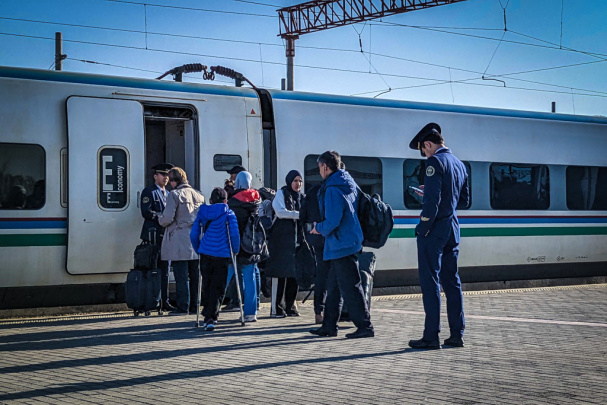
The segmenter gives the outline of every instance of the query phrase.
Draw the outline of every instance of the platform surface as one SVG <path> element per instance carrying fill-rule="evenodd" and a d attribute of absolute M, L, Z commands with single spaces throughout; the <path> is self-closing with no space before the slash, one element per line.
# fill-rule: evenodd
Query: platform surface
<path fill-rule="evenodd" d="M 424 317 L 421 297 L 417 295 L 373 298 L 371 314 L 377 332 L 374 338 L 348 340 L 343 335 L 354 330 L 352 324 L 341 323 L 339 337 L 318 339 L 307 332 L 313 325 L 313 307 L 308 303 L 300 306 L 301 317 L 269 319 L 269 306 L 262 305 L 258 322 L 241 327 L 236 313 L 222 313 L 215 333 L 194 328 L 195 316 L 167 316 L 133 317 L 126 313 L 89 315 L 0 322 L 0 404 L 55 404 L 255 404 L 429 404 L 554 404 L 607 403 L 607 284 L 587 286 L 465 293 L 466 324 L 465 347 L 428 351 L 411 350 L 407 345 L 408 340 L 421 337 Z M 445 312 L 443 307 L 443 330 L 448 331 Z"/>

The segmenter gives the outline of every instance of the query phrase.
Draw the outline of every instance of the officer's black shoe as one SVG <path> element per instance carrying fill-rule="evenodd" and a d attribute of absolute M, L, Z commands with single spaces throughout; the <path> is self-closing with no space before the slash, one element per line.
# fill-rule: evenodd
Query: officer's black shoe
<path fill-rule="evenodd" d="M 161 304 L 163 312 L 164 311 L 173 311 L 177 308 L 173 306 L 167 301 L 166 301 Z"/>
<path fill-rule="evenodd" d="M 345 337 L 351 339 L 357 338 L 361 338 L 374 337 L 374 330 L 372 329 L 357 329 L 355 332 L 346 334 Z"/>
<path fill-rule="evenodd" d="M 429 350 L 436 349 L 441 349 L 441 347 L 438 340 L 429 341 L 422 338 L 423 339 L 415 340 L 410 340 L 409 342 L 409 346 L 414 349 L 425 349 Z"/>
<path fill-rule="evenodd" d="M 445 346 L 458 347 L 464 347 L 464 342 L 462 338 L 458 336 L 453 336 L 443 341 Z"/>
<path fill-rule="evenodd" d="M 319 328 L 310 329 L 309 332 L 311 334 L 323 337 L 333 337 L 337 336 L 337 331 L 329 331 L 321 327 Z"/>
<path fill-rule="evenodd" d="M 291 310 L 289 311 L 285 311 L 285 315 L 288 317 L 296 317 L 300 316 L 300 313 L 296 310 Z"/>

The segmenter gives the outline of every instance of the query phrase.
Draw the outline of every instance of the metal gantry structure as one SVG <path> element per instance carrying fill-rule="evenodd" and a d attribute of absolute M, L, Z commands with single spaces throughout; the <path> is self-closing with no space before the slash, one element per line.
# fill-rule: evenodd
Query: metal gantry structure
<path fill-rule="evenodd" d="M 461 2 L 467 0 L 315 0 L 284 8 L 278 10 L 280 29 L 279 36 L 286 40 L 287 74 L 287 90 L 293 90 L 293 59 L 295 55 L 295 41 L 300 35 L 387 16 L 422 9 Z"/>

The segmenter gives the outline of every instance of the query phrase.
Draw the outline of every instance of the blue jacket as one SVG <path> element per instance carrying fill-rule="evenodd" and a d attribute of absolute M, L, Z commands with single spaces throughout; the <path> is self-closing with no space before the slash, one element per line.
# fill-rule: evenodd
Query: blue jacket
<path fill-rule="evenodd" d="M 316 230 L 326 238 L 323 252 L 324 260 L 338 259 L 361 251 L 363 238 L 362 230 L 357 216 L 358 198 L 357 185 L 349 174 L 344 170 L 340 169 L 329 176 L 322 184 L 318 193 L 319 207 L 324 221 L 316 224 Z"/>
<path fill-rule="evenodd" d="M 237 220 L 233 211 L 229 208 L 227 204 L 219 203 L 210 205 L 201 205 L 191 231 L 190 238 L 193 247 L 198 253 L 216 257 L 229 258 L 230 252 L 226 222 L 227 221 L 229 225 L 232 248 L 234 254 L 238 253 L 240 245 L 240 237 Z M 201 227 L 205 227 L 208 221 L 211 221 L 203 235 L 202 239 L 200 239 L 201 231 Z"/>
<path fill-rule="evenodd" d="M 457 243 L 460 239 L 460 231 L 456 208 L 459 202 L 467 204 L 469 200 L 468 178 L 465 166 L 460 160 L 455 157 L 449 149 L 441 148 L 433 156 L 427 159 L 426 167 L 423 203 L 420 221 L 415 230 L 418 237 L 425 237 L 431 234 L 440 238 L 448 238 L 451 232 L 453 232 Z"/>

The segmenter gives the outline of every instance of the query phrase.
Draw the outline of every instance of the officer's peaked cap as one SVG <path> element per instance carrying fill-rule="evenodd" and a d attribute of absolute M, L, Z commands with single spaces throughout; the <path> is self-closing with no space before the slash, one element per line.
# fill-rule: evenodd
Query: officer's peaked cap
<path fill-rule="evenodd" d="M 234 166 L 234 167 L 227 171 L 228 174 L 237 174 L 241 172 L 246 171 L 246 169 L 242 166 L 238 165 Z"/>
<path fill-rule="evenodd" d="M 152 168 L 155 172 L 156 173 L 168 174 L 169 170 L 170 170 L 175 166 L 169 163 L 161 163 L 152 167 Z"/>
<path fill-rule="evenodd" d="M 429 123 L 423 127 L 415 136 L 411 141 L 409 145 L 410 149 L 418 150 L 420 149 L 420 145 L 424 140 L 427 136 L 435 132 L 441 135 L 441 129 L 439 125 L 435 123 Z"/>

